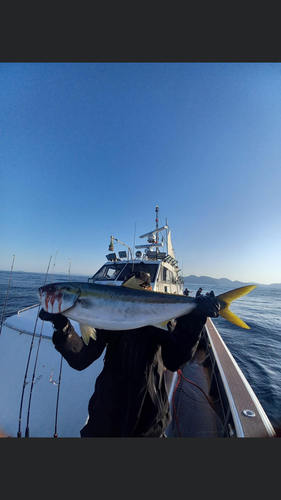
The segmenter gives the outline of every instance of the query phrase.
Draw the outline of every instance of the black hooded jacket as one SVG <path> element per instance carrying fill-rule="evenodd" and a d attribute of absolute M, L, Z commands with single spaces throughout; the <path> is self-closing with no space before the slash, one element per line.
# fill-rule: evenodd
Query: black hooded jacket
<path fill-rule="evenodd" d="M 97 340 L 90 339 L 88 347 L 69 322 L 65 332 L 55 331 L 53 335 L 53 340 L 55 347 L 73 368 L 79 370 L 85 369 L 101 355 L 105 349 L 104 366 L 96 381 L 94 393 L 90 399 L 88 407 L 89 417 L 88 422 L 81 431 L 81 437 L 161 437 L 170 422 L 171 417 L 164 375 L 166 368 L 172 371 L 176 371 L 191 358 L 206 319 L 192 313 L 169 324 L 169 331 L 150 326 L 128 331 L 115 331 L 97 330 Z"/>

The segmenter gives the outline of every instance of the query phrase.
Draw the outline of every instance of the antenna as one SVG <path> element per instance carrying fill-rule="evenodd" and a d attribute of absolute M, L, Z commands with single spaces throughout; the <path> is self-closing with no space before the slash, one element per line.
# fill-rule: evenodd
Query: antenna
<path fill-rule="evenodd" d="M 167 226 L 166 233 L 166 252 L 168 256 L 168 220 L 166 217 L 166 228 Z"/>
<path fill-rule="evenodd" d="M 134 239 L 133 244 L 133 250 L 132 257 L 134 260 L 135 250 L 135 245 L 136 233 L 136 229 L 137 221 L 135 221 Z M 133 259 L 132 266 L 132 270 L 134 273 L 134 261 Z"/>
<path fill-rule="evenodd" d="M 156 225 L 156 230 L 158 230 L 158 216 L 159 208 L 157 205 L 155 210 L 156 214 L 156 221 L 155 219 Z M 156 239 L 156 243 L 158 243 L 158 232 L 155 234 L 157 234 Z"/>

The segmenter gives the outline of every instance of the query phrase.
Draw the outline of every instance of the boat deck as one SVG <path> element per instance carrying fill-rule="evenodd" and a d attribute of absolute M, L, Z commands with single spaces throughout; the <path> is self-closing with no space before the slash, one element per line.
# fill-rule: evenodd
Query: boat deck
<path fill-rule="evenodd" d="M 194 357 L 185 366 L 178 370 L 176 379 L 171 389 L 170 402 L 173 419 L 165 434 L 169 437 L 273 437 L 275 432 L 254 392 L 210 319 L 209 317 Z"/>
<path fill-rule="evenodd" d="M 209 393 L 211 384 L 209 366 L 204 366 L 205 354 L 204 340 L 199 346 L 192 360 L 179 370 L 177 374 L 177 379 L 172 390 L 171 405 L 171 410 L 173 417 L 172 421 L 166 432 L 168 437 L 222 437 L 225 435 L 223 423 L 220 419 L 221 405 L 218 397 L 214 398 Z"/>

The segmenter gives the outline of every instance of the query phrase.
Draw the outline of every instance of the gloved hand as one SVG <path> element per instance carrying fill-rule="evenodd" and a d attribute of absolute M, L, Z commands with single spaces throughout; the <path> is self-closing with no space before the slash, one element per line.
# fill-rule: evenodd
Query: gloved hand
<path fill-rule="evenodd" d="M 59 331 L 61 331 L 69 324 L 69 320 L 64 316 L 61 314 L 54 314 L 46 312 L 42 307 L 39 313 L 39 318 L 44 321 L 49 321 L 53 323 L 55 329 Z"/>
<path fill-rule="evenodd" d="M 197 307 L 196 308 L 193 312 L 193 314 L 204 317 L 219 317 L 220 305 L 213 291 L 212 290 L 209 294 L 205 295 L 200 295 L 200 296 L 196 298 Z"/>
<path fill-rule="evenodd" d="M 196 298 L 196 302 L 197 306 L 192 312 L 186 315 L 177 318 L 177 325 L 175 331 L 187 332 L 190 337 L 191 335 L 196 339 L 201 331 L 207 320 L 207 317 L 218 317 L 219 315 L 220 305 L 212 290 L 208 295 L 203 296 L 201 295 Z"/>

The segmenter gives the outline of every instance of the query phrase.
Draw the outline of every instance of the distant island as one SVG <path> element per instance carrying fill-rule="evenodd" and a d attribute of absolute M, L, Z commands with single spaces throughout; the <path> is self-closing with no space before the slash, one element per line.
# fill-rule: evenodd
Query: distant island
<path fill-rule="evenodd" d="M 281 288 L 281 283 L 275 283 L 268 285 L 266 285 L 254 282 L 242 282 L 237 280 L 233 281 L 230 280 L 226 278 L 222 278 L 218 279 L 206 276 L 202 276 L 198 277 L 194 275 L 190 275 L 182 278 L 186 284 L 207 285 L 211 285 L 232 286 L 238 287 L 248 285 L 270 286 L 272 287 Z"/>

